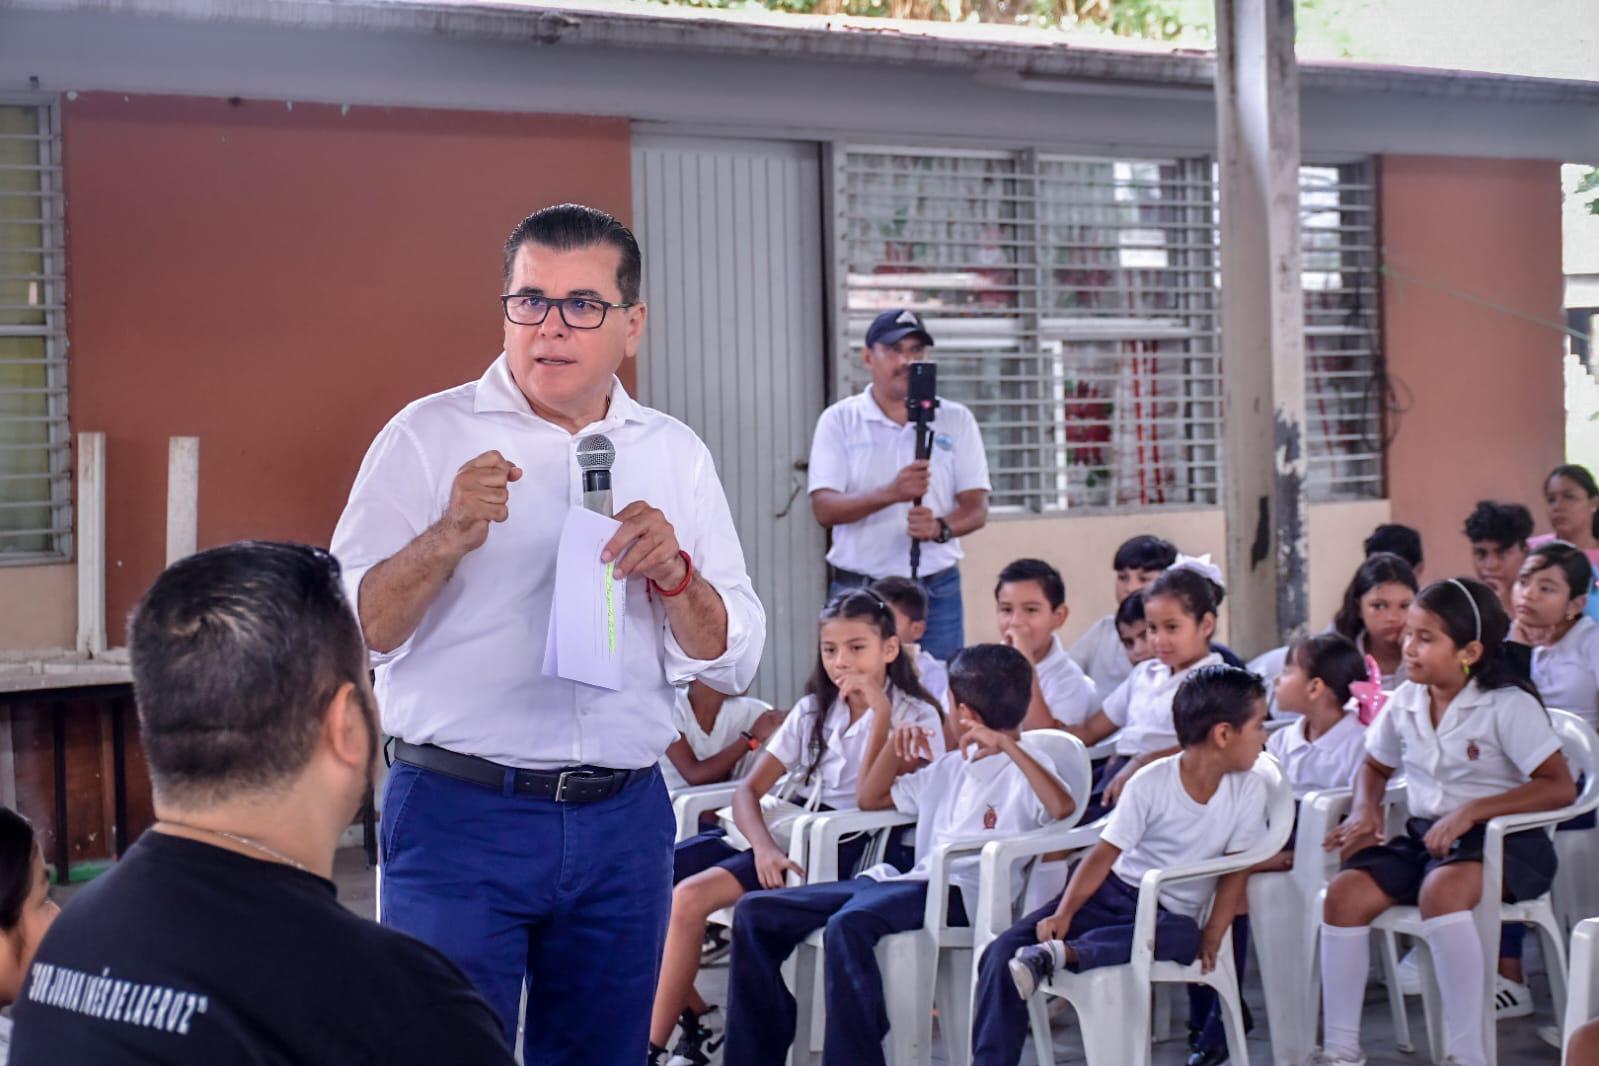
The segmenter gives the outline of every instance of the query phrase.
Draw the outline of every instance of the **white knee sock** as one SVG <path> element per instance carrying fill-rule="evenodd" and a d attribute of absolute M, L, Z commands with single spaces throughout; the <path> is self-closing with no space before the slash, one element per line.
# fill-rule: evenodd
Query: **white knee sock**
<path fill-rule="evenodd" d="M 1485 963 L 1481 941 L 1471 913 L 1462 911 L 1428 919 L 1423 924 L 1423 933 L 1430 950 L 1439 985 L 1447 1052 L 1464 1066 L 1486 1066 L 1486 1053 L 1483 1044 L 1483 1019 L 1485 1007 Z"/>
<path fill-rule="evenodd" d="M 1351 1058 L 1359 1055 L 1361 1013 L 1369 967 L 1371 927 L 1338 927 L 1323 923 L 1321 927 L 1321 968 L 1324 1023 L 1324 1047 L 1330 1052 L 1339 1052 Z"/>

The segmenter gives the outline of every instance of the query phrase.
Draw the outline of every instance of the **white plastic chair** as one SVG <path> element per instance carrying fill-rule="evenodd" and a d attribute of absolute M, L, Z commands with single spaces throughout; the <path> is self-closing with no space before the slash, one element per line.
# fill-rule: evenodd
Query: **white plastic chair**
<path fill-rule="evenodd" d="M 1274 757 L 1263 753 L 1251 772 L 1261 777 L 1268 790 L 1268 827 L 1255 847 L 1241 853 L 1192 864 L 1147 871 L 1141 879 L 1136 913 L 1133 951 L 1130 963 L 1077 973 L 1058 971 L 1040 987 L 1040 993 L 1068 999 L 1077 1011 L 1088 1066 L 1147 1066 L 1151 1056 L 1151 994 L 1156 984 L 1206 984 L 1215 989 L 1221 1002 L 1231 1061 L 1248 1062 L 1242 1014 L 1242 1001 L 1232 957 L 1230 930 L 1222 939 L 1214 969 L 1204 974 L 1197 959 L 1187 966 L 1153 959 L 1155 924 L 1159 892 L 1163 885 L 1217 877 L 1257 865 L 1281 851 L 1293 827 L 1294 803 L 1291 787 Z M 1047 1056 L 1048 1034 L 1034 1032 Z"/>
<path fill-rule="evenodd" d="M 1557 1017 L 1564 1013 L 1566 962 L 1564 942 L 1548 893 L 1531 901 L 1503 902 L 1503 846 L 1506 833 L 1536 829 L 1552 833 L 1556 824 L 1599 807 L 1599 737 L 1584 720 L 1566 711 L 1549 711 L 1574 779 L 1586 775 L 1586 781 L 1572 805 L 1554 810 L 1502 816 L 1488 821 L 1484 844 L 1482 899 L 1472 913 L 1484 951 L 1484 1043 L 1489 1063 L 1496 1062 L 1496 1026 L 1492 1005 L 1495 989 L 1501 924 L 1508 921 L 1533 925 L 1539 933 Z M 1414 937 L 1423 978 L 1423 1001 L 1433 1062 L 1441 1062 L 1445 1044 L 1436 980 L 1422 930 L 1422 919 L 1417 906 L 1391 907 L 1372 923 L 1373 931 Z M 1408 1036 L 1408 1023 L 1402 1024 L 1404 1012 L 1392 950 L 1383 952 L 1392 1003 L 1397 1002 L 1396 1037 Z"/>
<path fill-rule="evenodd" d="M 1569 979 L 1567 1001 L 1563 1023 L 1562 1047 L 1567 1048 L 1576 1029 L 1599 1015 L 1599 918 L 1591 917 L 1579 922 L 1571 937 Z"/>
<path fill-rule="evenodd" d="M 1265 1000 L 1273 1061 L 1281 1066 L 1298 1066 L 1310 1053 L 1316 1016 L 1312 998 L 1314 960 L 1319 917 L 1318 901 L 1323 888 L 1337 868 L 1337 855 L 1323 849 L 1323 841 L 1348 806 L 1351 794 L 1347 788 L 1310 792 L 1300 800 L 1292 866 L 1288 871 L 1251 875 L 1247 889 L 1250 930 Z"/>
<path fill-rule="evenodd" d="M 890 1066 L 920 1066 L 932 1060 L 932 1009 L 937 1006 L 949 1064 L 959 1066 L 969 1063 L 974 982 L 976 913 L 987 888 L 979 888 L 979 898 L 962 900 L 972 924 L 957 927 L 948 925 L 949 869 L 955 859 L 1005 843 L 1053 842 L 1077 823 L 1087 805 L 1092 771 L 1087 751 L 1078 739 L 1061 730 L 1045 729 L 1024 733 L 1029 746 L 1045 760 L 1074 799 L 1081 797 L 1071 815 L 1049 827 L 1003 839 L 986 833 L 940 845 L 931 857 L 923 928 L 884 937 L 875 948 L 891 1027 L 883 1045 Z M 795 1047 L 813 1046 L 826 1009 L 815 993 L 820 986 L 813 976 L 824 966 L 823 932 L 819 930 L 806 939 L 796 952 L 795 982 L 800 1029 Z M 979 857 L 980 880 L 985 860 Z"/>

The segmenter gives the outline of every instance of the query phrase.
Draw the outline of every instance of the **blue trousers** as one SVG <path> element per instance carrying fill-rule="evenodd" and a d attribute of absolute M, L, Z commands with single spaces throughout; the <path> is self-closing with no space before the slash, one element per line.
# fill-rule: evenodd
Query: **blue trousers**
<path fill-rule="evenodd" d="M 927 882 L 881 882 L 860 876 L 852 880 L 749 893 L 735 906 L 728 986 L 725 1062 L 742 1066 L 782 1066 L 796 1032 L 796 1004 L 780 973 L 781 966 L 799 944 L 817 929 L 824 928 L 824 960 L 826 1027 L 822 1059 L 825 1066 L 870 1066 L 884 1062 L 881 1043 L 890 1028 L 874 946 L 886 935 L 922 928 Z M 965 914 L 956 892 L 949 911 L 951 924 L 965 924 Z"/>
<path fill-rule="evenodd" d="M 1026 916 L 989 945 L 980 960 L 973 1035 L 974 1066 L 1014 1066 L 1020 1059 L 1028 1029 L 1027 1002 L 1019 997 L 1007 968 L 1018 949 L 1038 942 L 1036 924 L 1056 911 L 1061 897 Z M 1111 873 L 1074 917 L 1065 940 L 1077 953 L 1076 971 L 1126 963 L 1131 959 L 1138 890 Z M 1200 928 L 1191 917 L 1170 912 L 1163 907 L 1157 910 L 1154 958 L 1188 965 L 1198 955 Z"/>
<path fill-rule="evenodd" d="M 927 627 L 920 646 L 936 658 L 945 662 L 951 661 L 964 645 L 964 619 L 959 566 L 953 566 L 920 582 L 929 600 Z M 860 587 L 860 582 L 835 579 L 829 585 L 829 600 L 853 588 Z"/>
<path fill-rule="evenodd" d="M 464 972 L 501 1020 L 507 1044 L 514 1047 L 521 994 L 526 983 L 528 999 L 523 1055 L 526 1064 L 637 1063 L 646 1057 L 650 1016 L 670 906 L 674 821 L 662 776 L 652 767 L 612 798 L 583 806 L 513 794 L 509 785 L 500 792 L 398 761 L 389 771 L 382 809 L 382 921 L 439 949 Z"/>

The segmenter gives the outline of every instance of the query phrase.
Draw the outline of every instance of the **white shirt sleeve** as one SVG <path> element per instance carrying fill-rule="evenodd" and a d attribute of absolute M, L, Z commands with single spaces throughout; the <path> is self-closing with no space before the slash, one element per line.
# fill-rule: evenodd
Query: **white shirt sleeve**
<path fill-rule="evenodd" d="M 1240 777 L 1234 824 L 1225 848 L 1225 853 L 1234 854 L 1248 850 L 1256 844 L 1265 833 L 1267 826 L 1267 792 L 1264 782 L 1252 772 L 1243 772 Z"/>
<path fill-rule="evenodd" d="M 1047 686 L 1041 686 L 1047 707 L 1052 717 L 1061 723 L 1076 726 L 1087 720 L 1100 705 L 1097 689 L 1093 680 L 1078 668 L 1071 675 L 1058 683 Z"/>
<path fill-rule="evenodd" d="M 930 782 L 940 764 L 936 760 L 911 773 L 900 775 L 891 785 L 891 794 L 894 806 L 897 811 L 904 814 L 914 816 L 920 813 L 922 802 L 930 786 Z"/>
<path fill-rule="evenodd" d="M 397 416 L 381 430 L 366 453 L 332 537 L 331 552 L 339 561 L 346 595 L 359 619 L 359 587 L 368 571 L 404 549 L 436 521 L 435 476 L 417 439 Z M 406 652 L 415 634 L 387 653 L 371 652 L 373 665 L 384 663 Z"/>
<path fill-rule="evenodd" d="M 975 490 L 990 490 L 991 485 L 984 444 L 975 417 L 967 410 L 963 409 L 955 441 L 954 472 L 954 491 L 958 493 Z"/>
<path fill-rule="evenodd" d="M 841 418 L 836 405 L 822 412 L 814 432 L 808 467 L 808 492 L 812 493 L 825 489 L 847 492 L 849 479 L 849 463 Z"/>
<path fill-rule="evenodd" d="M 1403 752 L 1398 725 L 1397 715 L 1410 712 L 1399 710 L 1391 698 L 1367 728 L 1365 736 L 1365 752 L 1382 765 L 1394 770 L 1401 769 L 1403 762 Z"/>
<path fill-rule="evenodd" d="M 799 769 L 809 733 L 812 728 L 815 700 L 807 694 L 794 706 L 768 740 L 765 750 L 789 771 Z"/>
<path fill-rule="evenodd" d="M 732 695 L 742 694 L 752 683 L 765 645 L 766 623 L 764 608 L 754 592 L 726 498 L 709 452 L 702 444 L 694 468 L 695 519 L 688 543 L 679 543 L 690 555 L 699 574 L 719 594 L 726 612 L 726 648 L 721 655 L 709 660 L 697 660 L 685 653 L 669 624 L 665 622 L 665 670 L 669 681 L 676 686 L 697 678 L 715 690 Z"/>
<path fill-rule="evenodd" d="M 1158 762 L 1139 771 L 1127 784 L 1111 813 L 1100 837 L 1124 853 L 1136 846 L 1145 834 L 1151 812 L 1151 783 L 1159 778 L 1149 776 L 1149 770 L 1160 765 Z"/>
<path fill-rule="evenodd" d="M 1107 717 L 1118 727 L 1124 727 L 1127 722 L 1132 686 L 1139 673 L 1135 670 L 1105 699 L 1101 708 Z"/>
<path fill-rule="evenodd" d="M 1560 748 L 1561 744 L 1549 714 L 1539 706 L 1531 696 L 1515 689 L 1503 690 L 1507 695 L 1495 719 L 1501 750 L 1524 773 L 1530 776 L 1532 772 Z"/>

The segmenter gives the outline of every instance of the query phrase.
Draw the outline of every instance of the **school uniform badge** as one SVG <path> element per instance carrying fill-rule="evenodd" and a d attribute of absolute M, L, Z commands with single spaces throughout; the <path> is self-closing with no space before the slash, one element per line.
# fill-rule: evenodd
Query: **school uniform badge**
<path fill-rule="evenodd" d="M 997 823 L 997 812 L 994 806 L 990 803 L 987 807 L 983 820 L 984 830 L 995 830 Z"/>
<path fill-rule="evenodd" d="M 1466 753 L 1468 760 L 1473 761 L 1479 760 L 1481 752 L 1476 740 L 1473 739 L 1468 742 L 1466 749 Z"/>

